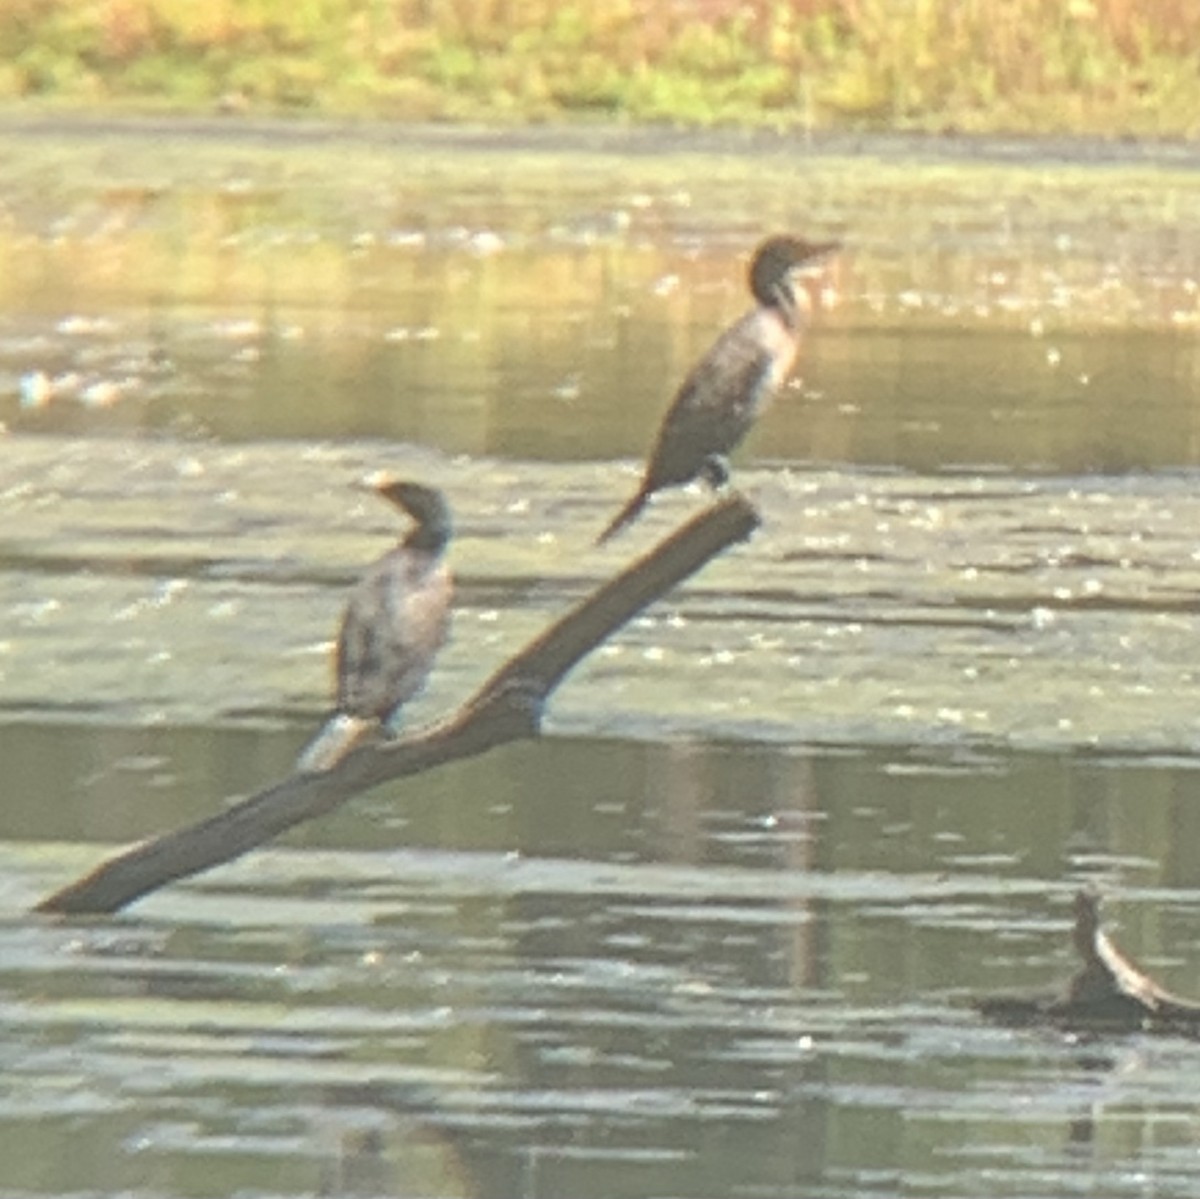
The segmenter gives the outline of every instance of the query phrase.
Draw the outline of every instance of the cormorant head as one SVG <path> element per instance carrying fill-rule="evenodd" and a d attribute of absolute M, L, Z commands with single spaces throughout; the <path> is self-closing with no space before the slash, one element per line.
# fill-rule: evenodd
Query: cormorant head
<path fill-rule="evenodd" d="M 410 515 L 416 523 L 404 540 L 405 546 L 438 554 L 445 548 L 452 534 L 452 520 L 448 503 L 441 490 L 414 482 L 385 477 L 372 485 L 377 494 Z"/>
<path fill-rule="evenodd" d="M 768 238 L 755 251 L 749 274 L 751 292 L 760 304 L 783 308 L 790 312 L 797 305 L 792 281 L 796 273 L 817 263 L 840 248 L 841 243 L 836 241 L 813 243 L 787 234 Z"/>

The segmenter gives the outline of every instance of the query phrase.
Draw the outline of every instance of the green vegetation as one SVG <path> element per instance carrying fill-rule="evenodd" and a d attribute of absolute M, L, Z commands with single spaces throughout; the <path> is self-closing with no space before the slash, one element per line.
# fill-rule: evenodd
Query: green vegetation
<path fill-rule="evenodd" d="M 352 114 L 400 119 L 550 120 L 584 116 L 690 124 L 741 123 L 784 127 L 1067 132 L 1145 135 L 1200 133 L 1200 5 L 1188 0 L 871 0 L 604 0 L 210 0 L 4 0 L 0 5 L 0 100 L 143 109 L 181 108 Z"/>

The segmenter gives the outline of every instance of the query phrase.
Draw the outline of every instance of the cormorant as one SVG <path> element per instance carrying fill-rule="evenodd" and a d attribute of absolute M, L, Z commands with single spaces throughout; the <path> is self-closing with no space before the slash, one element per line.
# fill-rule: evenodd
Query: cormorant
<path fill-rule="evenodd" d="M 453 580 L 443 555 L 451 535 L 451 517 L 446 499 L 439 490 L 412 482 L 385 480 L 372 488 L 376 493 L 413 517 L 415 525 L 397 546 L 372 564 L 353 590 L 343 615 L 336 648 L 336 711 L 298 760 L 297 771 L 313 773 L 330 769 L 362 738 L 380 725 L 394 724 L 399 708 L 421 690 L 448 632 Z"/>
<path fill-rule="evenodd" d="M 639 489 L 596 540 L 602 544 L 635 519 L 655 491 L 702 477 L 716 490 L 728 482 L 727 455 L 742 442 L 759 413 L 784 382 L 795 361 L 811 309 L 808 292 L 794 287 L 795 274 L 841 247 L 839 242 L 812 243 L 787 235 L 768 238 L 756 250 L 749 269 L 749 287 L 757 305 L 724 331 L 684 380 L 663 420 Z"/>

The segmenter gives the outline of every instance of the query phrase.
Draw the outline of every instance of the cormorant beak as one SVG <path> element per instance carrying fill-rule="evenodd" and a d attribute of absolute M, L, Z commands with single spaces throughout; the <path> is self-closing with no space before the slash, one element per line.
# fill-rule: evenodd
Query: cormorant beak
<path fill-rule="evenodd" d="M 793 276 L 802 276 L 819 273 L 828 259 L 842 248 L 842 244 L 839 240 L 830 242 L 813 244 L 807 247 L 808 252 L 804 258 L 793 266 L 788 273 Z"/>
<path fill-rule="evenodd" d="M 406 512 L 412 513 L 403 497 L 395 492 L 402 487 L 402 479 L 386 469 L 379 469 L 371 472 L 350 484 L 359 493 L 368 494 L 377 500 L 382 499 Z"/>
<path fill-rule="evenodd" d="M 398 481 L 398 477 L 391 472 L 384 469 L 378 469 L 358 479 L 351 484 L 355 489 L 375 495 L 389 485 Z"/>

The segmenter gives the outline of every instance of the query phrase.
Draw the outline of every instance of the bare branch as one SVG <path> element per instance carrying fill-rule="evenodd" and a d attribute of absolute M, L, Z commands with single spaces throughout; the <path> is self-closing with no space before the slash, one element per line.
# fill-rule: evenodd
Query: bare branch
<path fill-rule="evenodd" d="M 371 787 L 455 760 L 476 755 L 507 742 L 539 735 L 544 704 L 570 670 L 615 631 L 734 542 L 747 538 L 759 524 L 757 512 L 744 498 L 735 495 L 710 507 L 577 605 L 501 667 L 458 711 L 439 723 L 399 740 L 361 745 L 326 773 L 294 775 L 196 824 L 161 835 L 116 854 L 83 877 L 39 902 L 35 912 L 60 914 L 111 913 L 170 882 L 237 858 L 299 823 L 327 813 Z"/>

